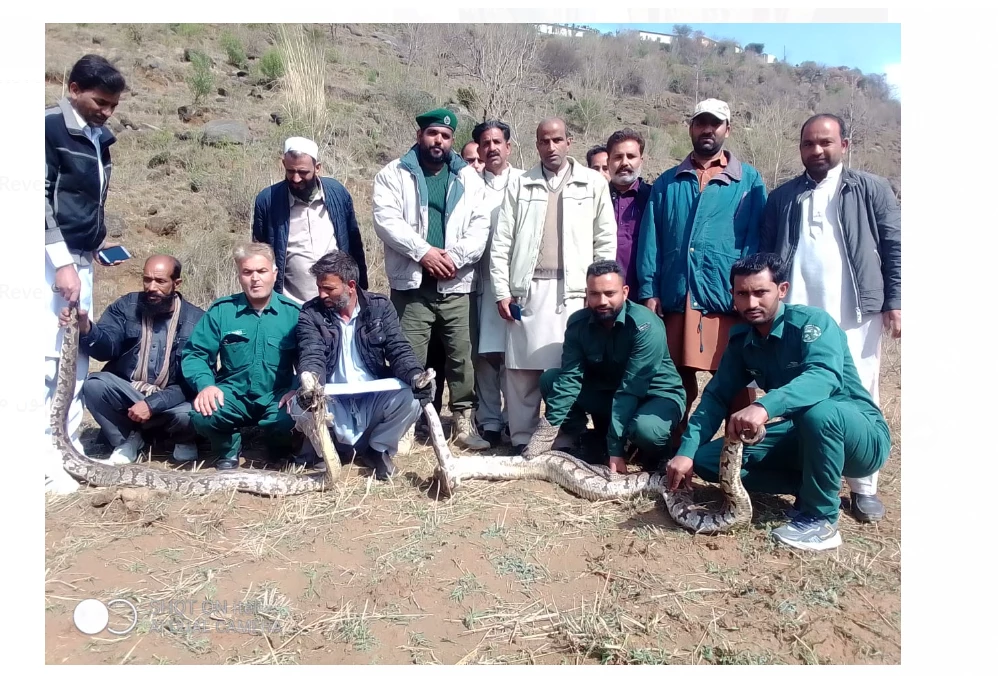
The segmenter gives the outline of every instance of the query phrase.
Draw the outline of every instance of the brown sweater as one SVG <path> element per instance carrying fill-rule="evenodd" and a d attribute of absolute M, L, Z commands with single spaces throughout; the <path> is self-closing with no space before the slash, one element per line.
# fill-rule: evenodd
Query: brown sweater
<path fill-rule="evenodd" d="M 563 178 L 557 190 L 548 189 L 548 201 L 539 252 L 534 274 L 534 279 L 562 279 L 564 267 L 562 240 L 564 224 L 563 220 L 562 191 L 570 178 L 571 168 Z"/>

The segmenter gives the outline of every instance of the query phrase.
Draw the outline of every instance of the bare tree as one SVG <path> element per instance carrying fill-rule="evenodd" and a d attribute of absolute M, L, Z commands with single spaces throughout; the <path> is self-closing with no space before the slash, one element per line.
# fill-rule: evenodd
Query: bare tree
<path fill-rule="evenodd" d="M 778 186 L 783 179 L 793 175 L 792 160 L 794 153 L 795 129 L 800 116 L 800 111 L 794 97 L 783 95 L 760 105 L 753 114 L 751 127 L 744 129 L 740 141 L 746 160 L 760 172 L 771 190 Z"/>

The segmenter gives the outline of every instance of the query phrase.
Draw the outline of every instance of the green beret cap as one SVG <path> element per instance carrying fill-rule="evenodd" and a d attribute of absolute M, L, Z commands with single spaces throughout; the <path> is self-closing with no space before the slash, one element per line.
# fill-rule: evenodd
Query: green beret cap
<path fill-rule="evenodd" d="M 449 127 L 454 132 L 458 124 L 457 115 L 453 111 L 443 108 L 439 108 L 424 113 L 416 117 L 416 121 L 420 129 L 423 130 L 434 125 L 441 125 Z"/>

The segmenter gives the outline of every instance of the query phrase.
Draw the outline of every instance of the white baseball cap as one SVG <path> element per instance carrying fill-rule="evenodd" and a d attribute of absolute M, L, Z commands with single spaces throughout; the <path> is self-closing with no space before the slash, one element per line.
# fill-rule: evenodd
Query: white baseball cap
<path fill-rule="evenodd" d="M 284 154 L 292 151 L 306 154 L 310 156 L 318 163 L 318 145 L 313 141 L 303 137 L 290 137 L 285 141 L 284 148 Z"/>
<path fill-rule="evenodd" d="M 718 99 L 710 98 L 698 103 L 691 116 L 691 120 L 702 114 L 708 114 L 723 121 L 730 121 L 730 111 L 727 103 Z"/>

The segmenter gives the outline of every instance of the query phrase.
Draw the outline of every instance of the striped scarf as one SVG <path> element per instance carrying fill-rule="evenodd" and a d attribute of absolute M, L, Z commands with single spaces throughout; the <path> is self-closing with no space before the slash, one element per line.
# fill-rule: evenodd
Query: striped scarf
<path fill-rule="evenodd" d="M 179 322 L 181 298 L 178 293 L 173 303 L 172 314 L 168 328 L 165 351 L 161 368 L 158 376 L 154 382 L 148 382 L 148 371 L 149 351 L 152 343 L 154 314 L 150 313 L 143 313 L 140 340 L 140 347 L 137 364 L 132 376 L 131 384 L 134 389 L 146 396 L 162 390 L 166 385 L 169 377 L 171 353 Z"/>

